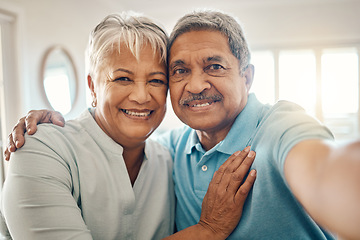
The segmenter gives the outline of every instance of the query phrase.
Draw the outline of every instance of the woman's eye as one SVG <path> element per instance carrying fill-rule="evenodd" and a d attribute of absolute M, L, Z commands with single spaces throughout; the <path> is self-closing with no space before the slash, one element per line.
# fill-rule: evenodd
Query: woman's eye
<path fill-rule="evenodd" d="M 118 83 L 122 85 L 129 85 L 133 82 L 130 78 L 126 77 L 117 77 L 119 78 L 115 78 L 114 82 Z"/>
<path fill-rule="evenodd" d="M 164 80 L 158 79 L 153 79 L 149 81 L 150 84 L 154 86 L 161 86 L 166 85 L 166 82 Z"/>
<path fill-rule="evenodd" d="M 118 77 L 120 78 L 116 78 L 115 81 L 130 81 L 130 79 L 126 77 Z"/>

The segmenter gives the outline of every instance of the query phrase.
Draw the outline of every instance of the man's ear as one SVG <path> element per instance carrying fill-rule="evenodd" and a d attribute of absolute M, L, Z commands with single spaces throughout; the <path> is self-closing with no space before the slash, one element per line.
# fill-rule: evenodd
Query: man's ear
<path fill-rule="evenodd" d="M 246 83 L 247 92 L 249 93 L 251 87 L 253 82 L 254 74 L 254 65 L 250 64 L 249 64 L 245 70 L 244 75 L 246 79 L 245 85 Z"/>

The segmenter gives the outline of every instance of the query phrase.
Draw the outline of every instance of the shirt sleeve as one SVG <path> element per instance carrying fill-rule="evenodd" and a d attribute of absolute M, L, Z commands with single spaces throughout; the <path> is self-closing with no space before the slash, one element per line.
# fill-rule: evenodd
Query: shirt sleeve
<path fill-rule="evenodd" d="M 304 109 L 297 105 L 286 101 L 281 101 L 276 104 L 273 107 L 266 118 L 261 127 L 263 130 L 264 135 L 262 137 L 269 146 L 268 149 L 271 149 L 273 158 L 284 178 L 284 171 L 283 171 L 285 160 L 290 150 L 298 143 L 305 140 L 314 139 L 335 140 L 330 130 L 316 119 L 307 114 Z"/>
<path fill-rule="evenodd" d="M 26 138 L 26 144 L 20 149 L 13 153 L 9 166 L 2 194 L 2 210 L 10 233 L 14 239 L 40 240 L 59 239 L 86 240 L 93 239 L 82 217 L 80 208 L 73 196 L 72 175 L 69 165 L 57 152 L 40 140 L 32 136 Z"/>

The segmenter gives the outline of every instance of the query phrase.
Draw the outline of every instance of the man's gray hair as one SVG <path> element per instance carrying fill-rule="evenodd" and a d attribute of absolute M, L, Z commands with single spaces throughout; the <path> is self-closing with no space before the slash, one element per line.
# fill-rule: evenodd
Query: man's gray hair
<path fill-rule="evenodd" d="M 230 49 L 233 55 L 239 60 L 240 64 L 240 70 L 243 72 L 247 67 L 250 62 L 251 56 L 249 47 L 247 42 L 242 28 L 240 24 L 237 19 L 229 15 L 219 11 L 211 10 L 199 10 L 188 14 L 179 19 L 176 24 L 170 36 L 169 51 L 176 38 L 184 33 L 192 31 L 207 30 L 214 31 L 218 31 L 225 35 L 228 39 Z"/>
<path fill-rule="evenodd" d="M 88 69 L 90 74 L 92 74 L 99 64 L 102 63 L 105 58 L 116 50 L 120 52 L 120 44 L 124 44 L 127 46 L 137 59 L 139 59 L 140 50 L 147 44 L 150 44 L 153 50 L 154 54 L 160 54 L 161 59 L 166 65 L 167 54 L 168 36 L 165 30 L 153 20 L 138 13 L 132 12 L 124 12 L 120 14 L 112 14 L 105 17 L 94 29 L 90 34 L 87 50 Z"/>

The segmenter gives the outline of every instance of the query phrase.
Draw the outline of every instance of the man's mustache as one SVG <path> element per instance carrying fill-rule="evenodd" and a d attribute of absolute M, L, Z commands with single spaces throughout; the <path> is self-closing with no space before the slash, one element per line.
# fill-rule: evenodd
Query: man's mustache
<path fill-rule="evenodd" d="M 191 94 L 188 96 L 179 100 L 179 104 L 182 105 L 188 105 L 190 102 L 198 100 L 206 100 L 219 101 L 223 99 L 222 95 L 217 94 L 213 95 L 209 95 L 201 93 L 197 94 Z"/>

